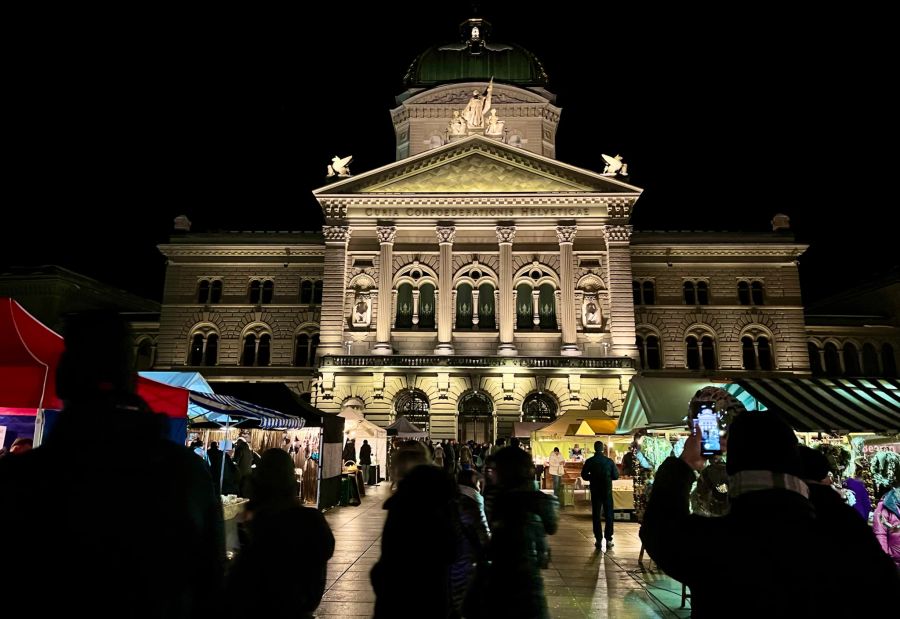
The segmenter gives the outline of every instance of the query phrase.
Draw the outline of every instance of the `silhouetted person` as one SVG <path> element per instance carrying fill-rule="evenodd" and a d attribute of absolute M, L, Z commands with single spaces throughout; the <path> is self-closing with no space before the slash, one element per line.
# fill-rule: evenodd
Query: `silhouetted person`
<path fill-rule="evenodd" d="M 402 445 L 396 457 L 396 475 L 399 480 L 396 493 L 383 504 L 388 513 L 382 536 L 381 556 L 371 571 L 370 578 L 376 597 L 374 617 L 378 619 L 395 619 L 399 617 L 425 617 L 440 619 L 451 616 L 450 581 L 450 567 L 458 551 L 459 537 L 459 521 L 456 504 L 456 484 L 439 468 L 430 463 L 426 447 L 416 448 L 407 444 Z"/>
<path fill-rule="evenodd" d="M 253 461 L 253 452 L 245 438 L 239 436 L 234 443 L 234 454 L 233 461 L 237 470 L 238 494 L 243 497 L 250 497 L 250 483 Z"/>
<path fill-rule="evenodd" d="M 364 482 L 368 485 L 373 483 L 370 478 L 371 454 L 371 446 L 369 445 L 367 440 L 363 440 L 363 444 L 360 449 L 359 454 L 359 464 L 362 469 Z"/>
<path fill-rule="evenodd" d="M 772 410 L 742 412 L 732 423 L 728 434 L 726 469 L 729 475 L 729 514 L 716 518 L 689 514 L 688 496 L 697 472 L 704 466 L 699 431 L 689 438 L 680 458 L 670 457 L 659 467 L 640 533 L 644 546 L 663 571 L 691 588 L 693 617 L 825 617 L 856 616 L 859 612 L 858 596 L 834 594 L 835 565 L 842 565 L 835 547 L 841 540 L 839 535 L 824 536 L 817 526 L 815 510 L 808 498 L 810 490 L 803 481 L 796 435 Z M 848 565 L 841 573 L 854 569 L 870 575 L 871 565 Z M 728 586 L 723 586 L 722 576 L 727 575 Z"/>
<path fill-rule="evenodd" d="M 594 455 L 586 460 L 581 471 L 581 478 L 590 483 L 590 492 L 592 508 L 592 520 L 596 548 L 601 548 L 604 532 L 601 523 L 601 509 L 604 513 L 606 547 L 607 551 L 613 547 L 614 521 L 614 511 L 612 489 L 612 480 L 618 479 L 618 470 L 614 461 L 604 455 L 604 444 L 597 440 L 594 444 Z"/>
<path fill-rule="evenodd" d="M 842 585 L 849 591 L 871 588 L 875 591 L 900 590 L 900 582 L 895 565 L 883 551 L 873 531 L 857 512 L 844 501 L 842 495 L 833 487 L 828 460 L 822 452 L 805 446 L 799 446 L 803 478 L 809 489 L 809 498 L 816 511 L 816 526 L 822 539 L 833 539 L 832 550 L 840 565 L 855 566 L 842 579 Z"/>
<path fill-rule="evenodd" d="M 325 591 L 327 563 L 334 553 L 335 540 L 329 526 L 320 512 L 300 505 L 294 466 L 291 456 L 281 449 L 274 448 L 265 451 L 249 482 L 251 498 L 246 515 L 246 542 L 239 552 L 228 580 L 228 615 L 236 617 L 278 617 L 311 618 Z"/>
<path fill-rule="evenodd" d="M 147 617 L 177 618 L 206 616 L 221 601 L 224 554 L 222 507 L 205 464 L 190 449 L 166 439 L 167 419 L 152 413 L 134 391 L 131 354 L 132 346 L 126 325 L 115 313 L 94 313 L 71 317 L 66 327 L 64 351 L 57 370 L 57 390 L 65 408 L 39 448 L 0 463 L 0 487 L 4 503 L 0 513 L 0 530 L 4 535 L 4 550 L 17 558 L 12 573 L 5 564 L 0 575 L 4 593 L 4 612 L 12 616 Z M 124 441 L 130 447 L 126 453 L 117 448 Z"/>
<path fill-rule="evenodd" d="M 221 450 L 218 443 L 214 441 L 210 443 L 206 454 L 217 495 L 237 495 L 239 491 L 238 480 L 239 476 L 237 468 L 229 454 Z"/>
<path fill-rule="evenodd" d="M 491 566 L 489 571 L 487 597 L 482 607 L 488 617 L 519 617 L 540 618 L 549 617 L 540 570 L 546 546 L 545 534 L 555 534 L 558 526 L 558 506 L 556 498 L 534 489 L 532 460 L 524 451 L 516 447 L 499 449 L 495 456 L 499 491 L 497 492 L 489 522 L 492 535 L 490 550 Z"/>
<path fill-rule="evenodd" d="M 483 497 L 478 490 L 478 473 L 472 470 L 461 470 L 458 475 L 458 490 L 457 505 L 461 524 L 460 549 L 451 568 L 451 593 L 454 611 L 460 614 L 478 569 L 486 569 L 487 551 L 490 538 L 490 533 L 484 509 Z M 474 609 L 466 609 L 465 616 L 473 614 Z M 477 599 L 471 599 L 470 604 L 477 605 Z"/>

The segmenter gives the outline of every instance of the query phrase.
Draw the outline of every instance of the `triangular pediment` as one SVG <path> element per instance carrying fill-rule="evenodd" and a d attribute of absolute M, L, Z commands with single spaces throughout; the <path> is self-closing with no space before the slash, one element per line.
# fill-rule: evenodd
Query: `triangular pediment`
<path fill-rule="evenodd" d="M 472 136 L 427 152 L 318 189 L 314 193 L 318 195 L 377 194 L 448 194 L 491 193 L 514 194 L 567 193 L 639 194 L 642 190 L 607 176 L 572 166 L 480 136 Z"/>

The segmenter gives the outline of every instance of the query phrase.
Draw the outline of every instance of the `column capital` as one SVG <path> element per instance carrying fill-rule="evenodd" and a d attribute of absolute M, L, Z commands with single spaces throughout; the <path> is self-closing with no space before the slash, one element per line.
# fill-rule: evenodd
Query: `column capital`
<path fill-rule="evenodd" d="M 343 242 L 345 243 L 349 241 L 351 234 L 351 228 L 348 226 L 323 226 L 323 233 L 326 243 L 331 242 Z"/>
<path fill-rule="evenodd" d="M 503 244 L 512 244 L 514 240 L 517 229 L 516 226 L 497 226 L 496 231 L 498 243 Z"/>
<path fill-rule="evenodd" d="M 380 244 L 393 243 L 396 235 L 397 227 L 392 225 L 393 226 L 376 226 L 376 234 Z"/>
<path fill-rule="evenodd" d="M 436 226 L 435 230 L 439 244 L 452 244 L 454 241 L 456 230 L 456 226 Z"/>
<path fill-rule="evenodd" d="M 633 227 L 630 225 L 604 225 L 603 230 L 604 236 L 607 243 L 629 243 Z"/>
<path fill-rule="evenodd" d="M 566 226 L 557 226 L 556 228 L 559 244 L 573 244 L 577 231 L 577 226 L 573 225 L 568 225 Z"/>

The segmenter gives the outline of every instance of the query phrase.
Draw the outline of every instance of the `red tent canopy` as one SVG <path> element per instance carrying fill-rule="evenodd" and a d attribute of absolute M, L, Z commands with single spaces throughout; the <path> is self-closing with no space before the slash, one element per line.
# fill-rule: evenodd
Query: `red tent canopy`
<path fill-rule="evenodd" d="M 34 415 L 38 409 L 62 409 L 62 403 L 57 396 L 55 386 L 57 365 L 64 346 L 63 338 L 35 318 L 13 299 L 0 297 L 0 409 L 6 409 L 7 414 L 17 412 Z M 147 403 L 153 411 L 177 418 L 187 417 L 189 390 L 167 385 L 139 376 L 137 380 L 137 392 Z"/>

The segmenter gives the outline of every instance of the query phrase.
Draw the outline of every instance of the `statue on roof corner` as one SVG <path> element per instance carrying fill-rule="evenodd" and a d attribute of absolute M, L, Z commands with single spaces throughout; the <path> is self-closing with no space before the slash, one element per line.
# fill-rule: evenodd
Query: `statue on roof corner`
<path fill-rule="evenodd" d="M 484 117 L 486 113 L 491 107 L 491 102 L 493 83 L 492 77 L 488 86 L 484 92 L 473 91 L 473 95 L 462 112 L 462 116 L 466 121 L 469 128 L 480 128 L 484 127 Z"/>
<path fill-rule="evenodd" d="M 602 157 L 606 163 L 603 171 L 603 175 L 616 176 L 614 175 L 627 176 L 628 174 L 627 164 L 624 163 L 622 157 L 619 153 L 614 157 L 602 153 Z"/>
<path fill-rule="evenodd" d="M 332 158 L 332 164 L 327 166 L 327 177 L 332 177 L 336 176 L 341 177 L 347 177 L 351 176 L 349 168 L 349 164 L 352 160 L 352 156 L 349 156 L 342 158 L 336 156 Z"/>

